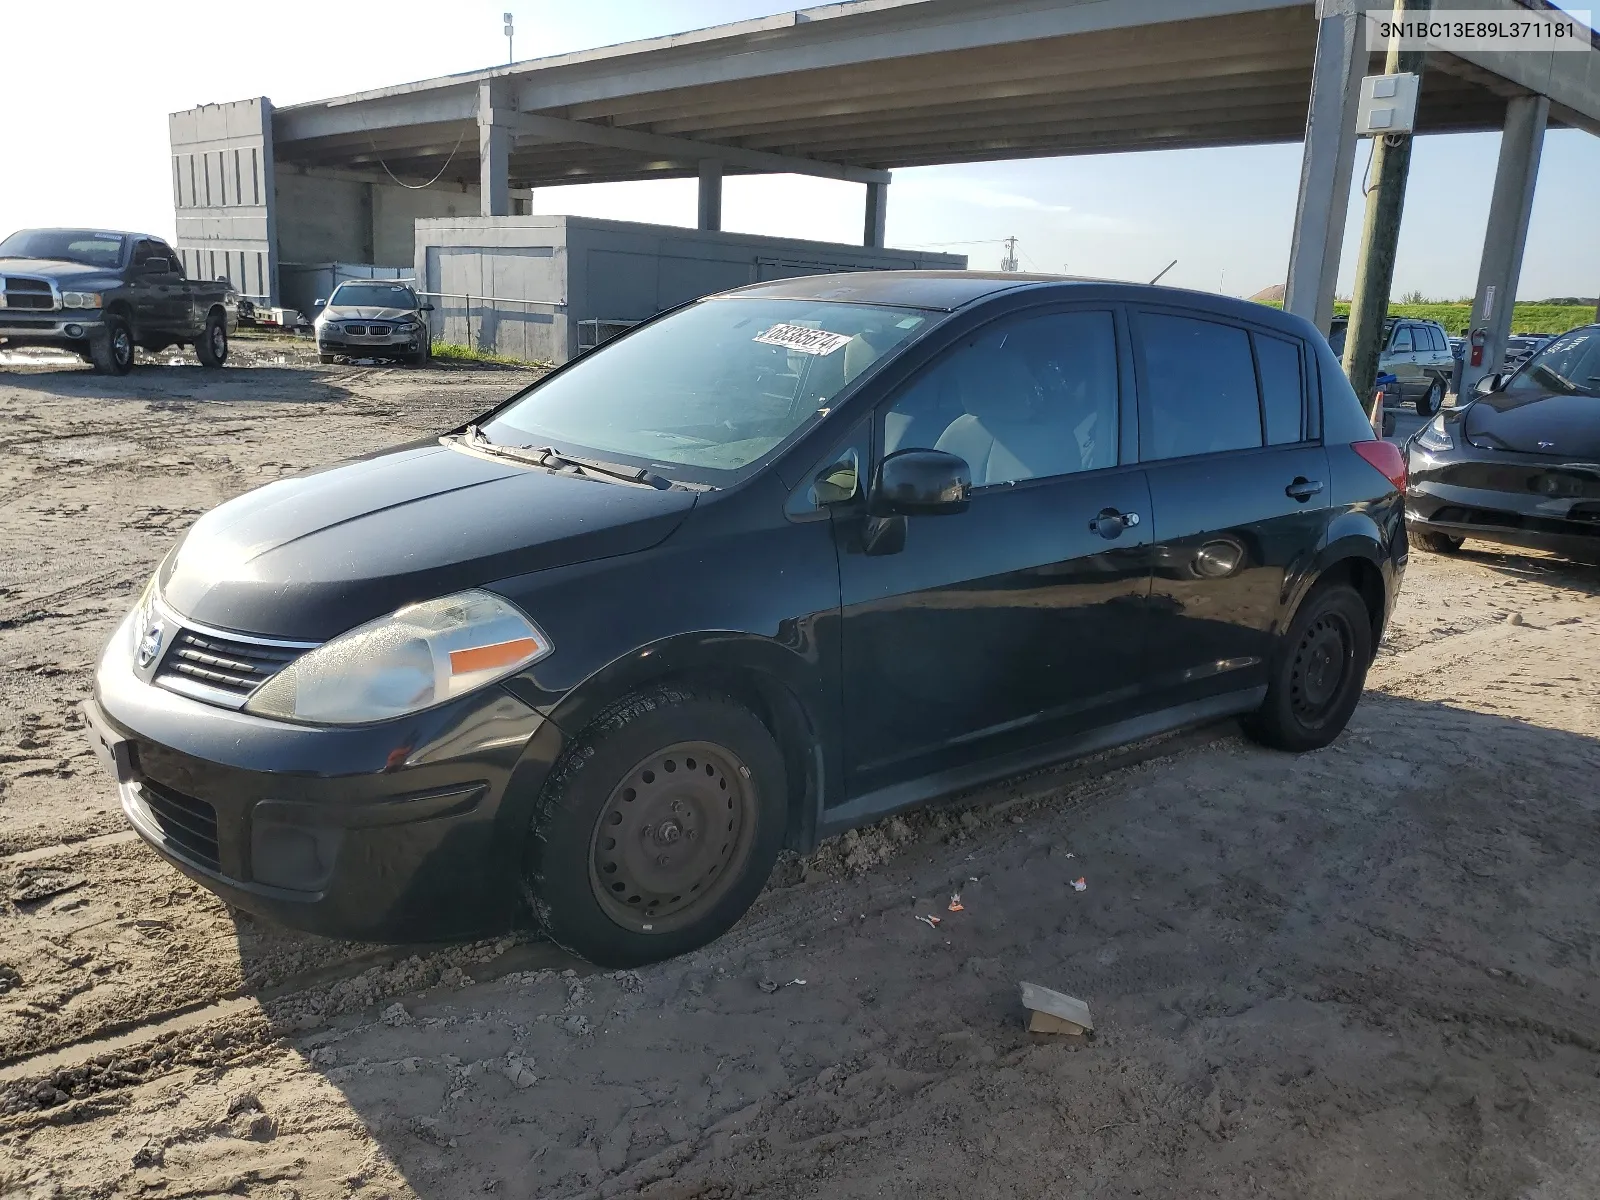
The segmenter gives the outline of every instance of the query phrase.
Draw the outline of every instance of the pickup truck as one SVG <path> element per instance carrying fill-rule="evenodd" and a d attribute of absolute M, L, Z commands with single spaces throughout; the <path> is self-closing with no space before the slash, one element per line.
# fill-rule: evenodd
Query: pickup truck
<path fill-rule="evenodd" d="M 28 229 L 0 240 L 0 346 L 54 346 L 81 355 L 100 373 L 122 375 L 132 368 L 136 346 L 155 352 L 176 345 L 193 345 L 202 366 L 221 367 L 227 359 L 229 336 L 237 326 L 237 314 L 226 303 L 226 283 L 187 280 L 179 256 L 161 239 L 143 234 L 87 229 Z"/>

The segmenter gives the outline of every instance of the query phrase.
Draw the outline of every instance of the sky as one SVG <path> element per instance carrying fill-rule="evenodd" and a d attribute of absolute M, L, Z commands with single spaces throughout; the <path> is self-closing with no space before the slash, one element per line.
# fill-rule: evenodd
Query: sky
<path fill-rule="evenodd" d="M 591 0 L 586 5 L 537 0 L 386 0 L 373 4 L 274 5 L 156 0 L 75 0 L 71 5 L 0 0 L 9 114 L 0 129 L 0 236 L 22 226 L 85 224 L 172 235 L 174 222 L 168 163 L 167 113 L 207 103 L 264 95 L 283 105 L 504 63 L 502 12 L 515 14 L 517 59 L 571 51 L 785 11 L 777 0 Z M 897 170 L 889 190 L 887 236 L 890 245 L 966 253 L 973 267 L 998 268 L 1004 238 L 1015 235 L 1022 268 L 1145 281 L 1176 259 L 1166 283 L 1245 296 L 1284 280 L 1301 155 L 1294 145 L 1092 156 Z M 1473 292 L 1495 168 L 1498 134 L 1428 136 L 1417 140 L 1395 272 L 1394 295 L 1418 290 L 1431 299 L 1455 299 Z M 1547 135 L 1518 297 L 1595 296 L 1600 287 L 1600 137 L 1554 129 Z M 734 231 L 857 243 L 862 235 L 862 186 L 793 176 L 729 177 L 724 184 L 723 225 Z M 693 225 L 695 181 L 671 180 L 538 189 L 534 211 Z M 1349 294 L 1361 222 L 1359 157 L 1338 292 Z M 24 95 L 40 98 L 31 112 L 16 105 Z"/>

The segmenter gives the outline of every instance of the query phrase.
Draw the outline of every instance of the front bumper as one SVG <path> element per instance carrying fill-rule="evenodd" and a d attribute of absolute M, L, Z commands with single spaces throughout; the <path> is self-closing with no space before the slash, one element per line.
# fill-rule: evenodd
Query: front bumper
<path fill-rule="evenodd" d="M 368 940 L 416 942 L 492 934 L 513 927 L 521 913 L 520 865 L 534 800 L 564 741 L 558 729 L 500 687 L 491 687 L 434 710 L 375 725 L 333 729 L 286 724 L 206 704 L 139 680 L 133 671 L 125 623 L 112 638 L 98 668 L 94 698 L 82 706 L 90 742 L 115 776 L 124 813 L 135 830 L 170 862 L 233 905 L 308 932 Z"/>
<path fill-rule="evenodd" d="M 69 345 L 87 342 L 104 328 L 102 311 L 91 310 L 70 310 L 34 315 L 9 311 L 0 312 L 0 338 L 17 345 Z"/>
<path fill-rule="evenodd" d="M 1405 520 L 1412 531 L 1480 539 L 1592 561 L 1600 554 L 1600 464 L 1553 462 L 1549 457 L 1508 452 L 1477 452 L 1470 447 L 1433 454 L 1411 443 L 1407 447 L 1408 477 Z"/>
<path fill-rule="evenodd" d="M 399 355 L 416 353 L 422 348 L 422 336 L 420 332 L 389 336 L 325 336 L 319 332 L 316 340 L 319 353 L 359 357 Z"/>

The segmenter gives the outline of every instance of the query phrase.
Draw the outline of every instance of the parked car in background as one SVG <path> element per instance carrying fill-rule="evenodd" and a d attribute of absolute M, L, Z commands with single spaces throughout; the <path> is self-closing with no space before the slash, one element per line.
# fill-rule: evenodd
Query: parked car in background
<path fill-rule="evenodd" d="M 638 964 L 691 950 L 726 930 L 757 896 L 778 854 L 941 795 L 1187 724 L 1238 714 L 1261 743 L 1298 752 L 1329 744 L 1354 711 L 1407 564 L 1400 447 L 1379 440 L 1326 343 L 1308 322 L 1254 303 L 1172 289 L 959 271 L 833 274 L 754 284 L 644 321 L 447 435 L 267 485 L 206 513 L 167 556 L 104 652 L 86 713 L 92 742 L 115 771 L 126 817 L 154 848 L 233 905 L 327 934 L 415 941 L 505 928 L 520 910 L 560 945 L 606 965 Z"/>
<path fill-rule="evenodd" d="M 1459 549 L 1465 537 L 1546 550 L 1589 561 L 1600 561 L 1600 325 L 1590 325 L 1553 338 L 1512 374 L 1487 376 L 1470 404 L 1440 414 L 1408 441 L 1407 523 L 1413 539 L 1426 550 L 1445 554 Z"/>
<path fill-rule="evenodd" d="M 229 334 L 236 328 L 237 315 L 228 308 L 224 283 L 187 280 L 180 257 L 162 240 L 148 235 L 92 229 L 26 229 L 0 240 L 0 342 L 12 347 L 53 346 L 81 355 L 100 373 L 125 374 L 133 365 L 136 346 L 154 352 L 176 345 L 193 345 L 202 366 L 219 367 L 227 360 Z"/>
<path fill-rule="evenodd" d="M 1450 341 L 1439 323 L 1409 319 L 1388 318 L 1385 323 L 1383 346 L 1377 371 L 1395 375 L 1402 401 L 1413 403 L 1421 416 L 1431 416 L 1439 410 L 1452 379 L 1455 366 Z M 1348 318 L 1336 317 L 1332 323 L 1329 340 L 1336 356 L 1343 357 Z"/>
<path fill-rule="evenodd" d="M 326 301 L 318 299 L 313 327 L 321 362 L 333 362 L 337 356 L 397 358 L 415 365 L 425 364 L 431 356 L 431 337 L 427 315 L 434 307 L 420 299 L 409 285 L 385 281 L 363 280 L 342 282 Z"/>

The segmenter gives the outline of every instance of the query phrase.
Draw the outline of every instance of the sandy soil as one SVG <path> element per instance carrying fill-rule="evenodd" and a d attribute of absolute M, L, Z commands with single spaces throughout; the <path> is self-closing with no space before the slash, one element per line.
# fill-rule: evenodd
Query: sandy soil
<path fill-rule="evenodd" d="M 1473 545 L 1453 559 L 1414 555 L 1401 609 L 1349 732 L 1329 749 L 1298 758 L 1261 751 L 1223 725 L 1022 780 L 830 842 L 805 861 L 786 861 L 750 916 L 712 948 L 638 973 L 599 974 L 543 945 L 506 940 L 439 949 L 331 943 L 233 916 L 124 832 L 112 792 L 81 742 L 74 712 L 100 644 L 177 531 L 204 509 L 267 478 L 450 426 L 527 378 L 501 370 L 325 367 L 267 346 L 223 373 L 151 365 L 118 382 L 63 368 L 0 373 L 0 1196 L 617 1196 L 1033 1196 L 1592 1197 L 1600 1193 L 1600 688 L 1600 570 Z M 1026 979 L 1084 998 L 1096 1014 L 1092 1041 L 1025 1034 L 1016 985 Z"/>

